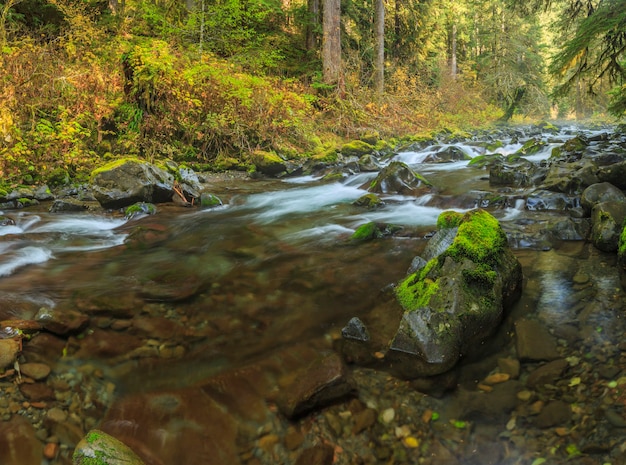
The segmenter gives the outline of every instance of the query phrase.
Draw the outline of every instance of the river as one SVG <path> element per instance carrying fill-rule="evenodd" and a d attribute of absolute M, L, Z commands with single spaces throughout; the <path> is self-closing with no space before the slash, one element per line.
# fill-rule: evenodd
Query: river
<path fill-rule="evenodd" d="M 133 445 L 148 463 L 228 463 L 234 457 L 242 463 L 296 463 L 322 443 L 333 445 L 335 463 L 512 464 L 566 463 L 614 463 L 619 446 L 597 444 L 626 437 L 622 426 L 609 422 L 609 432 L 585 450 L 585 421 L 603 426 L 598 409 L 608 410 L 623 418 L 624 404 L 617 382 L 624 377 L 624 354 L 617 349 L 623 335 L 623 293 L 614 255 L 601 252 L 586 242 L 546 234 L 543 225 L 570 217 L 567 209 L 534 208 L 535 187 L 491 186 L 487 169 L 470 166 L 468 160 L 434 163 L 431 158 L 454 147 L 473 158 L 486 152 L 484 141 L 473 138 L 405 150 L 380 159 L 381 168 L 392 161 L 403 161 L 435 186 L 424 196 L 381 195 L 385 207 L 369 210 L 352 203 L 367 192 L 361 187 L 378 174 L 346 171 L 340 181 L 328 182 L 317 176 L 268 179 L 209 180 L 209 188 L 224 201 L 222 206 L 204 210 L 158 205 L 158 214 L 128 219 L 117 213 L 48 213 L 45 205 L 0 213 L 14 221 L 0 228 L 0 320 L 45 318 L 46 311 L 88 316 L 89 323 L 77 334 L 55 335 L 53 340 L 24 342 L 23 362 L 46 362 L 54 371 L 48 382 L 57 392 L 39 414 L 27 402 L 13 411 L 32 420 L 44 440 L 60 444 L 58 456 L 44 463 L 66 463 L 79 434 L 62 434 L 45 414 L 54 404 L 70 415 L 63 423 L 83 431 L 123 419 L 136 422 L 135 428 L 160 430 L 160 444 L 151 433 L 136 433 Z M 386 288 L 404 276 L 413 258 L 423 250 L 442 210 L 465 211 L 482 206 L 499 219 L 524 270 L 524 291 L 481 360 L 468 361 L 458 373 L 458 389 L 441 397 L 422 395 L 412 383 L 354 366 L 360 408 L 345 402 L 291 422 L 273 413 L 271 396 L 291 371 L 302 368 L 288 357 L 305 360 L 335 347 L 349 318 L 368 314 Z M 526 318 L 543 323 L 570 365 L 547 384 L 554 387 L 532 389 L 523 383 L 540 361 L 523 362 L 511 404 L 496 415 L 486 407 L 467 408 L 466 402 L 482 405 L 474 396 L 487 394 L 481 381 L 498 366 L 498 359 L 515 360 L 515 323 Z M 234 444 L 220 447 L 184 423 L 198 403 L 193 388 L 221 385 L 212 398 L 228 413 L 227 425 L 234 425 Z M 133 402 L 141 404 L 163 394 L 180 396 L 179 422 L 150 425 L 154 417 L 132 418 Z M 565 127 L 560 132 L 540 134 L 546 145 L 526 158 L 536 165 L 546 164 L 552 150 L 580 133 L 592 138 L 607 131 Z M 349 238 L 358 226 L 371 221 L 398 226 L 394 235 L 356 244 Z M 542 408 L 557 400 L 571 406 L 567 420 L 544 428 L 534 422 Z M 516 153 L 530 136 L 520 130 L 503 132 L 498 154 Z M 250 385 L 268 383 L 255 394 L 264 398 L 262 408 L 253 400 L 237 402 L 229 397 L 250 394 L 232 379 L 244 377 Z M 353 426 L 368 408 L 378 419 L 358 432 Z M 204 440 L 212 445 L 214 453 L 190 454 Z M 57 388 L 60 379 L 68 379 L 74 395 Z M 435 410 L 441 426 L 424 415 Z M 299 439 L 293 447 L 288 439 L 295 430 Z M 391 408 L 396 416 L 391 420 L 381 415 Z M 109 430 L 125 433 L 122 427 L 109 424 Z M 259 409 L 258 415 L 235 410 Z M 404 405 L 411 398 L 417 405 Z"/>

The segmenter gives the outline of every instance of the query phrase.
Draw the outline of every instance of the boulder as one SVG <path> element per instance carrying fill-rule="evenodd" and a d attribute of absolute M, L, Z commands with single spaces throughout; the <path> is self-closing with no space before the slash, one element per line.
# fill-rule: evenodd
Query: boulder
<path fill-rule="evenodd" d="M 428 156 L 424 161 L 426 163 L 448 163 L 456 161 L 471 160 L 471 156 L 468 154 L 461 148 L 455 145 L 447 145 L 449 146 L 444 146 L 439 149 L 434 153 Z"/>
<path fill-rule="evenodd" d="M 402 280 L 395 287 L 393 299 L 401 314 L 400 322 L 390 340 L 372 350 L 385 351 L 384 364 L 397 375 L 406 378 L 414 378 L 441 374 L 453 368 L 463 356 L 473 354 L 498 327 L 502 319 L 505 307 L 518 298 L 521 291 L 522 275 L 521 266 L 508 245 L 506 236 L 495 218 L 484 210 L 474 210 L 464 214 L 458 223 L 458 227 L 442 229 L 431 240 L 425 251 L 425 264 Z M 374 341 L 381 339 L 374 333 L 380 329 L 368 322 L 368 328 Z M 388 314 L 398 313 L 392 308 Z M 450 221 L 441 221 L 441 225 Z"/>
<path fill-rule="evenodd" d="M 108 164 L 95 170 L 91 174 L 90 183 L 96 198 L 103 208 L 115 209 L 123 208 L 138 202 L 145 202 L 158 203 L 171 201 L 174 192 L 173 188 L 175 179 L 173 175 L 154 165 L 137 159 L 125 158 Z"/>
<path fill-rule="evenodd" d="M 579 161 L 571 163 L 552 163 L 542 184 L 543 188 L 553 191 L 562 192 L 569 194 L 581 194 L 585 188 L 600 181 L 598 174 L 598 168 L 595 163 L 590 160 L 584 158 Z"/>
<path fill-rule="evenodd" d="M 391 162 L 388 166 L 381 170 L 377 177 L 371 182 L 364 184 L 361 188 L 366 189 L 370 192 L 381 194 L 391 194 L 412 195 L 417 196 L 422 195 L 430 190 L 432 186 L 424 177 L 415 172 L 407 165 L 401 162 Z"/>
<path fill-rule="evenodd" d="M 275 176 L 287 171 L 287 167 L 284 160 L 274 152 L 263 151 L 261 150 L 257 150 L 252 153 L 251 158 L 252 162 L 255 166 L 257 171 L 265 175 L 271 176 Z"/>
<path fill-rule="evenodd" d="M 526 187 L 535 185 L 544 175 L 543 170 L 539 169 L 535 164 L 527 160 L 521 158 L 512 163 L 497 163 L 492 166 L 489 173 L 489 183 L 493 186 L 503 186 Z"/>
<path fill-rule="evenodd" d="M 624 220 L 626 217 L 626 202 L 622 201 L 605 201 L 597 204 L 593 207 L 591 215 L 592 222 L 591 239 L 595 247 L 606 252 L 614 252 L 618 251 L 618 244 L 623 227 Z"/>
<path fill-rule="evenodd" d="M 588 187 L 582 192 L 580 200 L 581 205 L 584 209 L 586 214 L 589 215 L 596 204 L 607 201 L 615 201 L 626 202 L 626 195 L 618 188 L 612 184 L 607 182 L 602 182 L 593 184 Z"/>
<path fill-rule="evenodd" d="M 623 161 L 616 163 L 600 168 L 597 174 L 599 182 L 608 182 L 614 185 L 620 189 L 626 189 L 626 161 Z"/>
<path fill-rule="evenodd" d="M 350 157 L 354 156 L 357 157 L 361 157 L 367 154 L 371 154 L 375 150 L 374 146 L 362 140 L 354 140 L 343 145 L 340 149 L 341 154 L 346 157 Z"/>

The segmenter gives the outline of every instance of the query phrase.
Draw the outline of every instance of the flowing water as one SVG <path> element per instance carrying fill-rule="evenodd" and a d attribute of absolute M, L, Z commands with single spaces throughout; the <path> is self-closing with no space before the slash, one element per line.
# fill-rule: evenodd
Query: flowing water
<path fill-rule="evenodd" d="M 347 174 L 341 181 L 329 183 L 314 176 L 269 180 L 214 181 L 210 189 L 225 202 L 221 207 L 204 210 L 159 206 L 158 215 L 126 219 L 115 213 L 51 214 L 40 208 L 0 212 L 14 220 L 14 225 L 0 226 L 0 319 L 32 319 L 42 308 L 88 312 L 98 329 L 107 330 L 118 320 L 143 317 L 157 344 L 184 347 L 184 357 L 152 362 L 149 369 L 135 363 L 120 369 L 128 360 L 113 349 L 111 357 L 98 352 L 97 361 L 126 395 L 158 389 L 191 386 L 217 374 L 261 360 L 278 350 L 301 342 L 333 339 L 351 317 L 365 315 L 375 305 L 385 287 L 403 278 L 413 258 L 422 251 L 441 211 L 448 209 L 463 211 L 486 205 L 509 233 L 518 233 L 526 224 L 538 222 L 538 213 L 526 209 L 527 188 L 506 188 L 505 193 L 511 201 L 493 208 L 484 203 L 485 194 L 493 191 L 486 170 L 468 167 L 468 161 L 433 163 L 424 160 L 447 146 L 398 153 L 383 162 L 402 161 L 432 182 L 435 191 L 419 198 L 383 194 L 384 208 L 369 210 L 351 204 L 366 192 L 360 186 L 375 177 L 376 173 Z M 531 315 L 551 327 L 577 325 L 581 289 L 573 280 L 575 274 L 585 273 L 587 286 L 593 286 L 596 301 L 607 298 L 604 310 L 587 317 L 590 330 L 610 336 L 614 314 L 609 309 L 620 286 L 613 269 L 614 259 L 581 242 L 542 244 L 521 240 L 511 241 L 524 268 L 525 286 L 523 298 L 510 313 L 514 318 Z M 358 226 L 371 221 L 401 226 L 398 234 L 355 245 L 349 238 Z M 538 163 L 548 158 L 552 149 L 578 132 L 574 127 L 557 135 L 544 135 L 550 143 L 528 159 Z M 472 157 L 486 152 L 477 143 L 453 144 Z M 511 138 L 497 151 L 506 155 L 520 149 L 522 140 Z M 73 356 L 82 363 L 87 352 L 78 352 Z M 543 216 L 560 215 L 564 212 L 541 212 Z"/>

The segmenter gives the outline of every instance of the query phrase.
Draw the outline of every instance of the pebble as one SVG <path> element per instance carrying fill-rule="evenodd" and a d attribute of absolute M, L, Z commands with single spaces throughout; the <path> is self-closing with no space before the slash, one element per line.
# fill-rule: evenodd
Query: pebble
<path fill-rule="evenodd" d="M 383 423 L 388 424 L 392 423 L 395 418 L 395 410 L 392 408 L 387 408 L 382 412 L 381 419 Z"/>
<path fill-rule="evenodd" d="M 50 367 L 43 363 L 25 363 L 20 365 L 20 370 L 22 375 L 30 377 L 34 380 L 39 381 L 47 378 L 51 371 Z"/>
<path fill-rule="evenodd" d="M 0 370 L 4 370 L 4 369 L 13 365 L 15 361 L 20 350 L 20 345 L 18 341 L 13 339 L 0 339 Z"/>
<path fill-rule="evenodd" d="M 512 377 L 507 373 L 495 373 L 486 377 L 483 382 L 488 385 L 493 385 L 502 383 L 507 381 Z"/>

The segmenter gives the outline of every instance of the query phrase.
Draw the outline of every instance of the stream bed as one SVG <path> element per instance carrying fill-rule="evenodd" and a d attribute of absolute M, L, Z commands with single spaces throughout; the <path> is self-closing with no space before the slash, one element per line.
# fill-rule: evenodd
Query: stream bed
<path fill-rule="evenodd" d="M 443 464 L 457 465 L 626 464 L 626 356 L 624 292 L 615 254 L 600 251 L 582 237 L 577 194 L 547 192 L 534 185 L 496 185 L 487 168 L 470 167 L 469 160 L 486 153 L 489 140 L 466 139 L 406 148 L 379 158 L 380 167 L 401 160 L 435 186 L 426 196 L 381 194 L 382 208 L 368 209 L 354 205 L 377 173 L 345 169 L 340 180 L 326 181 L 321 174 L 273 179 L 207 177 L 206 184 L 224 205 L 204 210 L 158 204 L 158 214 L 125 219 L 119 212 L 49 213 L 46 205 L 0 212 L 12 221 L 0 227 L 0 320 L 60 321 L 59 325 L 24 338 L 19 364 L 48 366 L 52 372 L 41 378 L 13 372 L 0 375 L 0 437 L 8 431 L 21 431 L 24 450 L 21 464 L 70 464 L 73 449 L 88 430 L 101 428 L 129 445 L 147 464 Z M 320 376 L 315 367 L 341 347 L 341 330 L 351 318 L 367 315 L 424 249 L 442 211 L 485 208 L 499 220 L 524 271 L 524 291 L 478 359 L 465 360 L 454 373 L 427 380 L 402 380 L 368 367 L 348 366 L 352 392 L 346 397 L 288 420 L 282 413 L 283 395 L 298 377 Z M 545 143 L 525 159 L 537 166 L 545 166 L 554 148 L 581 134 L 591 140 L 588 150 L 603 152 L 607 131 L 565 126 L 557 132 L 502 131 L 497 152 L 505 156 L 516 153 L 533 137 Z M 370 222 L 394 226 L 394 234 L 357 244 L 350 237 L 360 225 Z M 452 147 L 469 159 L 442 161 L 436 157 Z M 7 323 L 0 338 L 16 337 Z M 523 338 L 533 350 L 519 347 Z"/>

